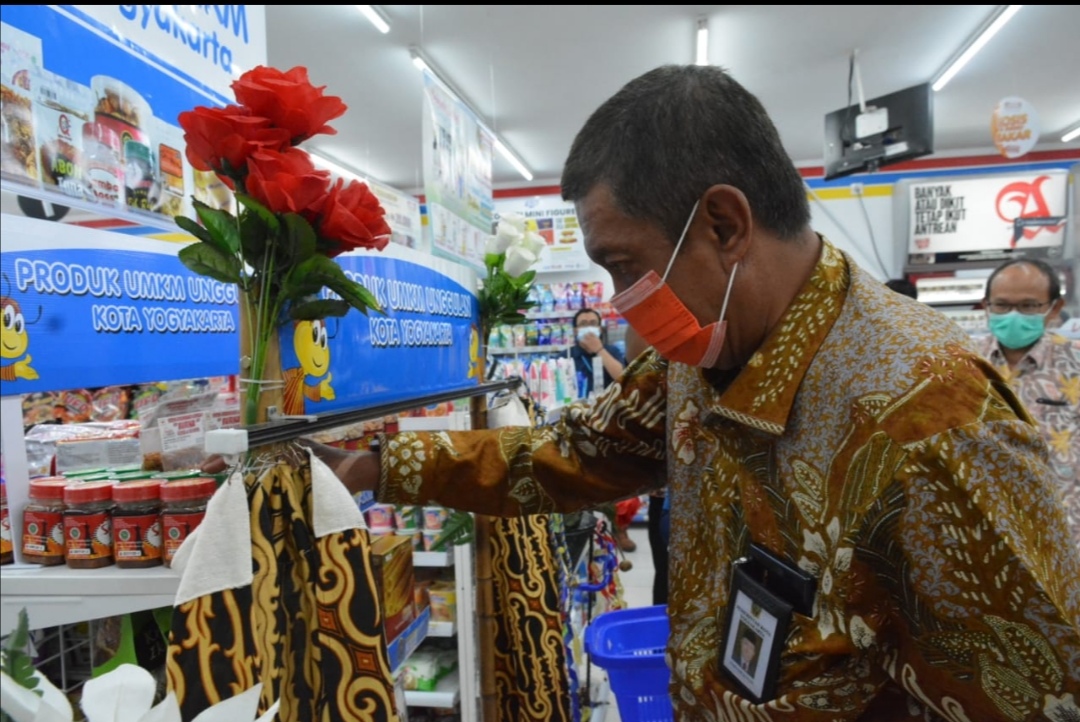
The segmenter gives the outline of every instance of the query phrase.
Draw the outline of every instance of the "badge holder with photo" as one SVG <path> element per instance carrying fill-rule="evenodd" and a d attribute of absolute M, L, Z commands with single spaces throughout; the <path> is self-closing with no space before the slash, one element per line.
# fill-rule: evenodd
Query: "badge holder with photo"
<path fill-rule="evenodd" d="M 810 615 L 817 581 L 801 570 L 788 564 L 761 547 L 751 544 L 750 555 L 735 562 L 720 658 L 721 669 L 744 696 L 758 704 L 776 698 L 781 655 L 794 610 L 806 615 Z"/>

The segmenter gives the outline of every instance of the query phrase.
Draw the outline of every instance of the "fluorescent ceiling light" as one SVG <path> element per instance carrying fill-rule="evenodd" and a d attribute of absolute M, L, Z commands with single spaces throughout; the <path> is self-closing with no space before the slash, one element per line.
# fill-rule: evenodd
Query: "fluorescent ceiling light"
<path fill-rule="evenodd" d="M 706 66 L 709 64 L 708 57 L 708 30 L 707 19 L 702 18 L 697 21 L 696 42 L 696 59 L 695 64 L 699 66 Z"/>
<path fill-rule="evenodd" d="M 387 34 L 390 29 L 389 23 L 376 6 L 370 5 L 357 5 L 356 7 L 373 26 L 383 34 Z"/>
<path fill-rule="evenodd" d="M 935 80 L 932 87 L 934 91 L 940 91 L 1004 26 L 1024 5 L 1008 5 L 999 7 L 990 21 L 975 38 L 947 67 Z"/>
<path fill-rule="evenodd" d="M 1075 139 L 1080 138 L 1080 124 L 1077 125 L 1062 135 L 1061 140 L 1063 142 L 1070 142 Z"/>
<path fill-rule="evenodd" d="M 418 47 L 410 46 L 409 50 L 413 65 L 422 72 L 427 72 L 452 96 L 468 108 L 478 120 L 480 124 L 493 138 L 494 149 L 521 174 L 526 181 L 532 181 L 534 177 L 530 170 L 510 147 L 493 130 L 481 114 L 473 107 L 447 78 L 443 73 L 439 72 L 433 64 L 426 58 Z"/>
<path fill-rule="evenodd" d="M 329 171 L 346 180 L 358 180 L 366 183 L 366 178 L 354 171 L 349 170 L 321 155 L 315 152 L 308 151 L 313 163 L 318 167 Z"/>

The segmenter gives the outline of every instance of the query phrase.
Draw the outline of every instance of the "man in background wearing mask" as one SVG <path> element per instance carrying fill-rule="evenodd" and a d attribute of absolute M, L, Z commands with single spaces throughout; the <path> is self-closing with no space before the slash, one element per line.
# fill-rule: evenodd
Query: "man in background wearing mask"
<path fill-rule="evenodd" d="M 612 302 L 650 347 L 596 403 L 569 406 L 558 426 L 444 433 L 401 433 L 384 439 L 379 455 L 318 450 L 352 492 L 374 488 L 380 503 L 437 503 L 490 515 L 562 512 L 638 495 L 669 482 L 671 524 L 668 655 L 675 717 L 683 722 L 835 722 L 945 719 L 972 722 L 1075 719 L 1080 712 L 1080 563 L 1054 490 L 1044 445 L 1017 399 L 947 317 L 892 293 L 812 229 L 805 188 L 761 102 L 718 67 L 665 66 L 631 81 L 592 115 L 574 141 L 562 177 L 563 196 L 576 204 L 589 256 L 611 273 L 617 294 Z M 788 633 L 770 632 L 782 648 L 769 656 L 761 694 L 746 695 L 721 662 L 733 634 L 728 623 L 751 586 L 732 588 L 765 550 L 787 570 L 769 599 L 769 618 L 788 623 Z"/>
<path fill-rule="evenodd" d="M 594 391 L 599 394 L 603 389 L 595 387 L 594 361 L 599 359 L 603 368 L 603 383 L 604 389 L 620 377 L 625 366 L 625 360 L 619 349 L 603 342 L 603 322 L 599 313 L 591 309 L 582 309 L 575 314 L 573 322 L 576 336 L 576 345 L 571 348 L 570 354 L 575 362 L 576 373 L 586 375 L 586 397 Z"/>
<path fill-rule="evenodd" d="M 985 303 L 991 335 L 978 340 L 979 349 L 1007 381 L 1037 423 L 1050 448 L 1051 465 L 1063 497 L 1075 545 L 1080 549 L 1080 342 L 1068 340 L 1048 328 L 1047 320 L 1056 318 L 1064 305 L 1058 275 L 1048 264 L 1039 260 L 1013 260 L 1000 265 L 988 279 Z"/>

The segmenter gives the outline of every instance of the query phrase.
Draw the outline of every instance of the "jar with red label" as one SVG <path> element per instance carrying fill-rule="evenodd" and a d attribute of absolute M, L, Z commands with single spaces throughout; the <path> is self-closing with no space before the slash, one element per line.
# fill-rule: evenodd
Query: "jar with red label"
<path fill-rule="evenodd" d="M 24 509 L 23 520 L 22 555 L 25 561 L 48 566 L 64 564 L 65 552 L 64 519 L 64 489 L 73 483 L 78 483 L 62 477 L 31 480 L 28 491 L 29 503 Z"/>
<path fill-rule="evenodd" d="M 143 568 L 157 566 L 162 563 L 163 540 L 161 527 L 160 480 L 146 479 L 119 483 L 113 488 L 114 511 L 112 515 L 113 529 L 113 545 L 116 565 L 121 568 Z"/>
<path fill-rule="evenodd" d="M 65 556 L 68 567 L 76 569 L 93 569 L 114 564 L 111 514 L 114 506 L 112 495 L 114 484 L 110 480 L 68 485 L 64 490 L 64 502 L 66 506 L 64 517 Z"/>
<path fill-rule="evenodd" d="M 162 504 L 162 525 L 164 537 L 164 564 L 169 567 L 175 554 L 183 542 L 201 523 L 205 515 L 207 504 L 217 487 L 215 480 L 211 478 L 190 478 L 169 481 L 162 485 L 160 492 Z"/>

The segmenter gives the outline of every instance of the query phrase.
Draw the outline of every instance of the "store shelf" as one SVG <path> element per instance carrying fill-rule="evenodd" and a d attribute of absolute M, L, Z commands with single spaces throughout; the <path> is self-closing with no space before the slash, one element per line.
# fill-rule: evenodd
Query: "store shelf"
<path fill-rule="evenodd" d="M 433 621 L 429 624 L 427 636 L 431 638 L 450 638 L 455 636 L 456 632 L 456 627 L 454 622 L 447 622 L 443 621 L 439 622 Z"/>
<path fill-rule="evenodd" d="M 518 355 L 536 353 L 562 353 L 573 347 L 574 344 L 562 344 L 560 345 L 534 346 L 529 346 L 510 348 L 499 348 L 489 349 L 489 354 L 494 355 Z"/>
<path fill-rule="evenodd" d="M 565 319 L 572 318 L 579 311 L 576 309 L 574 310 L 546 312 L 526 312 L 525 317 L 530 320 L 542 320 Z"/>
<path fill-rule="evenodd" d="M 458 704 L 460 697 L 460 689 L 459 670 L 455 670 L 438 682 L 435 691 L 405 691 L 406 705 L 414 707 L 452 708 Z"/>
<path fill-rule="evenodd" d="M 419 646 L 430 634 L 430 621 L 431 613 L 430 608 L 425 608 L 417 618 L 394 640 L 387 647 L 390 666 L 394 671 L 394 676 L 396 677 L 402 665 L 416 650 Z"/>
<path fill-rule="evenodd" d="M 173 605 L 180 578 L 176 571 L 162 567 L 147 569 L 120 569 L 114 566 L 95 570 L 78 570 L 65 567 L 42 567 L 35 565 L 4 566 L 0 572 L 0 634 L 8 634 L 17 624 L 19 611 L 24 608 L 28 611 L 31 630 Z"/>
<path fill-rule="evenodd" d="M 444 551 L 414 551 L 413 556 L 413 563 L 414 567 L 449 567 L 454 565 L 453 550 L 446 550 Z"/>

